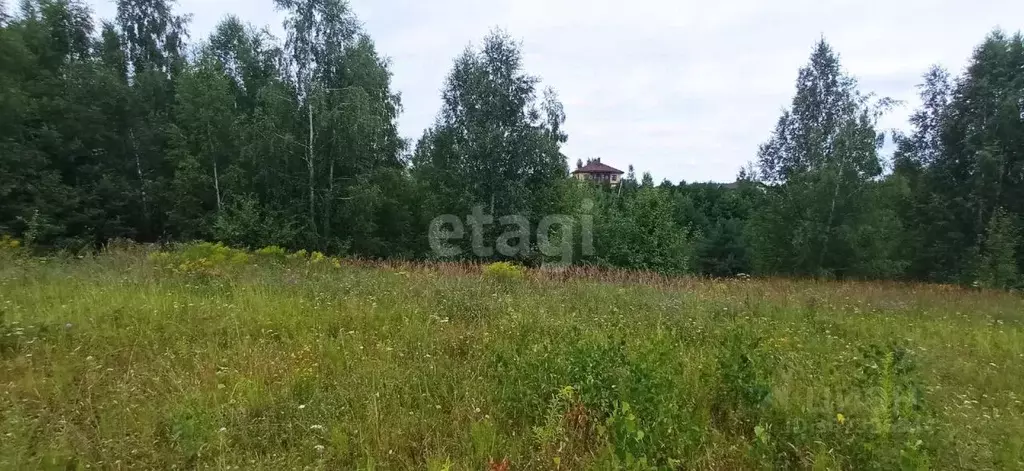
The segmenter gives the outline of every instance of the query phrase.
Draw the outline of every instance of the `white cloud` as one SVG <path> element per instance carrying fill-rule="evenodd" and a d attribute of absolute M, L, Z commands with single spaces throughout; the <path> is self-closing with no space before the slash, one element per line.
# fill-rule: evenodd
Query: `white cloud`
<path fill-rule="evenodd" d="M 815 41 L 824 35 L 841 56 L 845 68 L 860 80 L 862 90 L 907 101 L 907 105 L 882 121 L 882 127 L 906 127 L 906 118 L 917 102 L 915 84 L 931 64 L 939 63 L 957 73 L 986 34 L 998 25 L 1013 32 L 1024 27 L 1024 4 L 1016 0 L 838 0 L 735 1 L 731 2 L 650 0 L 616 1 L 513 0 L 491 1 L 467 0 L 353 0 L 351 5 L 377 43 L 379 52 L 393 58 L 394 86 L 402 93 L 405 109 L 400 124 L 405 136 L 416 137 L 431 123 L 440 106 L 440 89 L 453 60 L 468 44 L 477 42 L 495 25 L 522 40 L 527 70 L 555 88 L 566 105 L 569 160 L 598 156 L 616 167 L 636 166 L 638 172 L 651 171 L 657 179 L 697 181 L 732 179 L 740 166 L 754 158 L 759 144 L 769 136 L 781 109 L 789 103 L 798 69 L 806 62 Z M 182 0 L 180 9 L 194 14 L 193 37 L 204 37 L 225 14 L 233 13 L 247 21 L 279 31 L 281 18 L 269 0 Z M 102 17 L 112 17 L 114 7 L 105 0 L 91 0 Z"/>

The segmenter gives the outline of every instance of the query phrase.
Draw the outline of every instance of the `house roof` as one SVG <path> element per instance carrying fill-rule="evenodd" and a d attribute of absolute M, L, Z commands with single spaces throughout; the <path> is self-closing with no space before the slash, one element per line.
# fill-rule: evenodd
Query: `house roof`
<path fill-rule="evenodd" d="M 625 173 L 624 172 L 597 161 L 591 161 L 581 168 L 579 168 L 572 173 L 575 174 L 584 173 L 589 174 L 616 174 L 620 175 Z"/>

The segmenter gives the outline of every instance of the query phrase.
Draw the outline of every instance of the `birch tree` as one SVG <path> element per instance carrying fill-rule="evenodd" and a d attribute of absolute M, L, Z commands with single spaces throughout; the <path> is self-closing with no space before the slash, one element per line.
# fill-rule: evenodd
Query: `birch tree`
<path fill-rule="evenodd" d="M 823 39 L 815 47 L 808 64 L 800 70 L 792 105 L 781 116 L 769 141 L 762 146 L 758 155 L 758 173 L 769 189 L 766 208 L 756 214 L 754 241 L 760 244 L 757 260 L 762 271 L 791 272 L 811 275 L 830 274 L 852 274 L 858 255 L 854 250 L 858 225 L 870 223 L 866 192 L 870 190 L 872 181 L 883 172 L 878 152 L 884 142 L 884 135 L 874 129 L 878 119 L 892 101 L 861 94 L 857 89 L 857 82 L 842 70 L 838 57 Z"/>
<path fill-rule="evenodd" d="M 559 150 L 567 138 L 561 128 L 565 119 L 564 109 L 552 90 L 538 93 L 539 78 L 525 73 L 519 45 L 503 32 L 496 31 L 486 37 L 479 49 L 469 48 L 456 59 L 442 94 L 443 104 L 436 123 L 420 141 L 414 163 L 414 173 L 430 187 L 430 210 L 436 215 L 448 213 L 467 214 L 477 205 L 486 214 L 493 215 L 496 222 L 503 216 L 520 215 L 535 223 L 544 215 L 554 213 L 560 200 L 559 190 L 568 178 L 567 158 Z M 500 231 L 500 226 L 490 226 L 484 239 L 492 242 Z"/>

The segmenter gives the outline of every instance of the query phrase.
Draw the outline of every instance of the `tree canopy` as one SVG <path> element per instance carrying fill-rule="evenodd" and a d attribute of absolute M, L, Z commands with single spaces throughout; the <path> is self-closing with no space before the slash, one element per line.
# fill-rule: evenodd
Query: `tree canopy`
<path fill-rule="evenodd" d="M 920 104 L 906 131 L 887 137 L 877 123 L 896 103 L 863 90 L 824 38 L 814 45 L 807 64 L 797 72 L 793 99 L 735 184 L 656 182 L 655 176 L 630 168 L 620 183 L 595 184 L 570 179 L 568 163 L 592 156 L 565 156 L 567 111 L 554 91 L 527 70 L 521 44 L 497 29 L 453 59 L 435 122 L 413 143 L 397 131 L 402 98 L 392 85 L 391 66 L 344 0 L 275 0 L 284 15 L 284 39 L 228 16 L 206 38 L 189 38 L 189 17 L 176 12 L 172 0 L 117 0 L 116 17 L 97 23 L 81 0 L 23 0 L 16 11 L 0 2 L 0 230 L 41 249 L 92 250 L 116 238 L 164 242 L 204 239 L 251 247 L 272 245 L 373 258 L 440 259 L 428 236 L 440 216 L 453 215 L 466 236 L 449 240 L 464 260 L 514 258 L 526 263 L 565 262 L 681 274 L 731 276 L 739 274 L 928 280 L 1010 288 L 1021 285 L 1024 255 L 1024 36 L 995 31 L 980 42 L 963 73 L 956 77 L 937 66 L 923 73 Z M 551 244 L 572 248 L 567 257 L 544 252 Z M 884 153 L 886 141 L 896 143 L 891 158 Z M 479 250 L 503 245 L 516 251 Z"/>

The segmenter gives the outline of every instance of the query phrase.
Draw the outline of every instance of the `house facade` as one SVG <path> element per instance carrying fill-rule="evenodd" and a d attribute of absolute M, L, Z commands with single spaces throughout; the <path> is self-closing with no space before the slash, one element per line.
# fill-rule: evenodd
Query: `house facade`
<path fill-rule="evenodd" d="M 599 157 L 596 159 L 588 159 L 586 165 L 582 165 L 582 161 L 577 163 L 577 169 L 572 174 L 577 180 L 586 181 L 602 184 L 606 183 L 614 187 L 619 185 L 624 172 L 602 163 Z"/>

